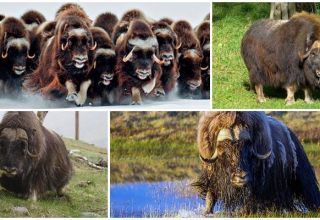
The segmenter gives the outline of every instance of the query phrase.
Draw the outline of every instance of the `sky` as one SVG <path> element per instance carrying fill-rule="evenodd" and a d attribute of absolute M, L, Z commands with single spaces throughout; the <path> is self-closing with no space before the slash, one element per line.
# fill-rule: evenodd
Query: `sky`
<path fill-rule="evenodd" d="M 98 147 L 103 148 L 107 148 L 108 118 L 108 113 L 105 111 L 81 111 L 79 115 L 80 117 L 80 135 L 79 139 L 85 142 L 96 145 Z M 49 111 L 44 121 L 44 125 L 48 128 L 53 130 L 64 137 L 75 138 L 75 112 L 71 111 Z M 5 113 L 6 112 L 0 110 L 0 121 Z"/>
<path fill-rule="evenodd" d="M 164 17 L 169 17 L 174 20 L 185 19 L 189 21 L 194 27 L 199 24 L 210 11 L 210 3 L 181 3 L 183 2 L 175 3 L 162 3 L 156 2 L 152 3 L 140 2 L 142 3 L 123 2 L 119 3 L 113 2 L 81 2 L 77 4 L 80 4 L 82 6 L 93 21 L 99 14 L 109 11 L 116 14 L 119 17 L 121 17 L 123 13 L 130 9 L 134 8 L 141 9 L 149 19 L 150 18 L 157 20 Z M 59 2 L 55 3 L 51 2 L 33 2 L 25 3 L 14 2 L 10 3 L 0 3 L 0 13 L 8 16 L 12 16 L 19 17 L 26 11 L 31 9 L 40 11 L 48 20 L 52 20 L 56 11 L 63 3 Z"/>

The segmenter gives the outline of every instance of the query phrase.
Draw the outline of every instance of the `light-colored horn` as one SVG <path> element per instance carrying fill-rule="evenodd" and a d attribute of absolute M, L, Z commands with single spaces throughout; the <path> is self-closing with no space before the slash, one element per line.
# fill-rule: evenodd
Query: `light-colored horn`
<path fill-rule="evenodd" d="M 165 61 L 161 61 L 154 53 L 153 55 L 153 60 L 157 63 L 161 65 L 164 64 Z"/>
<path fill-rule="evenodd" d="M 229 129 L 221 129 L 218 134 L 217 137 L 217 142 L 227 140 L 234 140 L 234 138 L 231 133 L 231 130 Z"/>
<path fill-rule="evenodd" d="M 36 58 L 35 57 L 35 54 L 34 54 L 31 56 L 28 52 L 27 58 L 32 59 Z"/>
<path fill-rule="evenodd" d="M 63 43 L 61 46 L 62 51 L 65 51 L 68 46 L 68 42 L 64 45 Z"/>
<path fill-rule="evenodd" d="M 1 55 L 1 56 L 3 59 L 7 58 L 8 54 L 6 50 L 5 54 L 3 51 Z"/>
<path fill-rule="evenodd" d="M 89 49 L 91 50 L 95 50 L 97 47 L 97 42 L 95 40 L 94 45 L 94 46 Z"/>
<path fill-rule="evenodd" d="M 124 56 L 122 60 L 124 61 L 122 62 L 126 62 L 125 63 L 131 60 L 131 59 L 133 55 L 133 50 L 136 48 L 134 47 L 127 56 Z"/>
<path fill-rule="evenodd" d="M 28 146 L 26 150 L 26 151 L 28 155 L 29 156 L 33 158 L 35 158 L 39 156 L 39 154 L 34 154 L 29 151 Z"/>
<path fill-rule="evenodd" d="M 176 50 L 178 50 L 182 45 L 181 41 L 178 46 L 175 47 Z"/>
<path fill-rule="evenodd" d="M 96 61 L 94 61 L 93 68 L 94 69 L 96 69 Z"/>
<path fill-rule="evenodd" d="M 210 67 L 208 66 L 204 67 L 201 67 L 201 71 L 202 69 L 203 71 L 208 69 Z"/>
<path fill-rule="evenodd" d="M 214 153 L 211 158 L 208 159 L 204 158 L 200 155 L 199 156 L 201 161 L 205 162 L 206 163 L 214 163 L 217 159 L 219 155 L 218 150 L 217 148 L 216 148 Z"/>
<path fill-rule="evenodd" d="M 253 151 L 254 154 L 258 159 L 263 160 L 264 160 L 270 157 L 272 152 L 272 150 L 271 150 L 265 154 L 260 154 L 255 151 Z"/>

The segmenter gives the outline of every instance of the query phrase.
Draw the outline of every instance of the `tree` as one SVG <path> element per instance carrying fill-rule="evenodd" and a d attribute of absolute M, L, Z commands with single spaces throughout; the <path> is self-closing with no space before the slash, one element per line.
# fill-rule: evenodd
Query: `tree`
<path fill-rule="evenodd" d="M 290 18 L 294 13 L 299 12 L 305 11 L 311 13 L 315 13 L 317 12 L 315 3 L 296 3 L 292 2 L 288 3 L 282 2 L 277 2 L 275 3 L 271 3 L 271 7 L 270 16 L 271 19 L 280 19 L 285 20 Z"/>

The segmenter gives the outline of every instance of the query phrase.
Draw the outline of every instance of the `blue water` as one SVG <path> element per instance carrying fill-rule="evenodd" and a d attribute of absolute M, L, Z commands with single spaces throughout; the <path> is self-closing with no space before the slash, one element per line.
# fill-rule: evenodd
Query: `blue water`
<path fill-rule="evenodd" d="M 199 216 L 203 209 L 204 203 L 199 197 L 190 191 L 190 187 L 188 181 L 178 181 L 176 182 L 157 182 L 153 183 L 147 182 L 116 184 L 112 184 L 110 194 L 111 217 L 152 217 L 175 216 Z"/>

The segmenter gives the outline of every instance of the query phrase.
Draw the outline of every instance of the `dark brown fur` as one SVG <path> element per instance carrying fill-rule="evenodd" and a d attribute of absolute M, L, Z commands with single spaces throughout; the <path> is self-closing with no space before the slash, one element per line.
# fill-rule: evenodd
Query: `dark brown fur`
<path fill-rule="evenodd" d="M 5 129 L 21 129 L 25 131 L 27 135 L 27 142 L 22 146 L 18 144 L 20 142 L 8 142 L 4 137 L 0 137 L 1 146 L 0 165 L 0 170 L 3 170 L 0 175 L 0 182 L 1 186 L 12 192 L 19 194 L 34 200 L 48 191 L 54 191 L 61 195 L 63 187 L 68 183 L 72 175 L 72 165 L 68 156 L 68 153 L 64 143 L 60 136 L 54 132 L 49 130 L 44 127 L 33 112 L 8 112 L 4 116 L 0 125 L 0 134 Z M 15 175 L 10 175 L 9 170 L 16 169 Z"/>
<path fill-rule="evenodd" d="M 109 35 L 109 36 L 113 36 L 112 35 L 114 28 L 118 22 L 118 19 L 116 15 L 110 12 L 105 12 L 107 13 L 100 14 L 96 19 L 94 23 L 94 26 L 99 27 L 105 30 Z"/>

